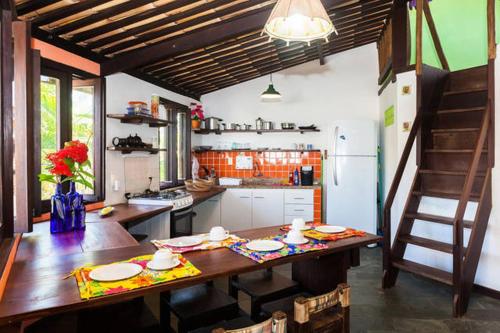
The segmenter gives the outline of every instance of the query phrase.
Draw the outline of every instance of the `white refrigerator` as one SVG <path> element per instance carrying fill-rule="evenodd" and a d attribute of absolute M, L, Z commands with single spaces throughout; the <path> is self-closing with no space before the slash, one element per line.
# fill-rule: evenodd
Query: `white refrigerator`
<path fill-rule="evenodd" d="M 327 223 L 331 225 L 346 226 L 376 234 L 377 230 L 377 166 L 378 130 L 376 122 L 367 120 L 347 120 L 343 121 L 337 121 L 329 126 L 328 132 L 327 169 L 327 192 L 326 201 L 327 211 Z"/>

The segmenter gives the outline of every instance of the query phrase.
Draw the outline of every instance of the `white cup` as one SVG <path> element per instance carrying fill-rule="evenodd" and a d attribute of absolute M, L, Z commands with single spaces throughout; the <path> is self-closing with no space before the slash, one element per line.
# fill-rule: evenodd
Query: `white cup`
<path fill-rule="evenodd" d="M 216 227 L 212 227 L 209 234 L 209 239 L 212 241 L 221 241 L 226 239 L 229 235 L 229 231 L 225 230 L 223 227 L 219 226 L 214 226 Z"/>
<path fill-rule="evenodd" d="M 169 266 L 174 264 L 178 258 L 178 254 L 173 254 L 171 250 L 167 249 L 160 249 L 155 252 L 153 256 L 153 261 L 156 265 L 163 266 Z"/>
<path fill-rule="evenodd" d="M 286 240 L 291 243 L 301 243 L 304 239 L 302 232 L 300 230 L 292 229 L 287 233 Z"/>
<path fill-rule="evenodd" d="M 306 228 L 305 220 L 302 218 L 294 218 L 292 221 L 292 228 L 290 229 L 300 231 Z"/>

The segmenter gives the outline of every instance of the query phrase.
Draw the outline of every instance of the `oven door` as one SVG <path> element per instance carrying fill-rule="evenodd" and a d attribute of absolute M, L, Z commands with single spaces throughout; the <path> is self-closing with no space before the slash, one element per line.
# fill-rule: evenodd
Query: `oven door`
<path fill-rule="evenodd" d="M 170 228 L 170 238 L 172 238 L 184 236 L 188 236 L 192 235 L 192 221 L 195 214 L 192 206 L 175 211 L 171 211 Z"/>

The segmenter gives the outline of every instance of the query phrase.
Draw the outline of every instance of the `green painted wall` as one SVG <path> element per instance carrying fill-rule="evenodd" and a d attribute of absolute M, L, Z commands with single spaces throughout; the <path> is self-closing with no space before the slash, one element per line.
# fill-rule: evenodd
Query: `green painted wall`
<path fill-rule="evenodd" d="M 479 66 L 487 63 L 487 0 L 433 0 L 430 4 L 432 14 L 447 60 L 452 71 Z M 424 63 L 433 66 L 441 68 L 441 66 L 424 16 L 423 45 L 423 57 Z M 410 17 L 412 44 L 412 52 L 411 63 L 415 64 L 415 32 L 416 10 L 411 10 Z M 497 31 L 500 32 L 500 8 L 499 4 L 500 0 L 496 0 Z M 497 33 L 497 44 L 500 40 L 499 33 Z"/>

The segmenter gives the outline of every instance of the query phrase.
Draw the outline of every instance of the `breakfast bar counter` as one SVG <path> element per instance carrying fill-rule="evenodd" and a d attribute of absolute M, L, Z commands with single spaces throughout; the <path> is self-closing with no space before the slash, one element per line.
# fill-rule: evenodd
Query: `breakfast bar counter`
<path fill-rule="evenodd" d="M 0 305 L 0 332 L 17 332 L 23 320 L 99 306 L 127 301 L 147 294 L 156 293 L 191 286 L 222 277 L 227 277 L 292 262 L 292 277 L 307 288 L 318 293 L 335 288 L 338 283 L 347 282 L 347 270 L 352 266 L 359 265 L 359 248 L 380 241 L 380 237 L 366 233 L 366 236 L 349 238 L 327 243 L 327 249 L 288 256 L 262 263 L 258 263 L 226 248 L 186 253 L 185 257 L 203 273 L 199 275 L 112 295 L 88 299 L 81 299 L 74 276 L 63 279 L 76 268 L 85 265 L 107 264 L 141 255 L 154 253 L 156 249 L 152 244 L 138 245 L 90 252 L 78 251 L 49 256 L 38 255 L 29 257 L 25 248 L 24 257 L 31 260 L 16 260 L 12 268 L 5 293 Z M 281 233 L 279 226 L 236 232 L 238 236 L 250 239 L 256 239 Z"/>
<path fill-rule="evenodd" d="M 153 217 L 165 212 L 171 211 L 173 207 L 169 206 L 138 205 L 118 204 L 113 206 L 114 209 L 112 213 L 107 216 L 103 217 L 99 215 L 98 211 L 88 212 L 86 218 L 86 223 L 107 222 L 114 222 L 125 225 L 132 222 L 135 223 L 146 220 Z"/>
<path fill-rule="evenodd" d="M 192 195 L 193 199 L 193 206 L 195 206 L 209 199 L 222 193 L 226 191 L 226 188 L 218 186 L 214 187 L 208 191 L 203 192 L 191 191 L 186 191 L 188 192 Z"/>

